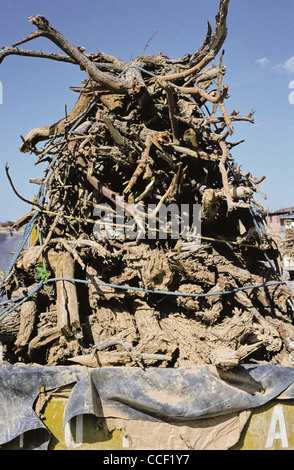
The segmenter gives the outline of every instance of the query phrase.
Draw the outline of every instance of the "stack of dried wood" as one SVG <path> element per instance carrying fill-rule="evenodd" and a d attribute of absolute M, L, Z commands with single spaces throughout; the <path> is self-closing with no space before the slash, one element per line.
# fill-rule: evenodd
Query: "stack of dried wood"
<path fill-rule="evenodd" d="M 2 59 L 9 54 L 36 56 L 78 64 L 88 74 L 84 86 L 72 88 L 80 94 L 74 109 L 56 124 L 32 130 L 23 140 L 20 150 L 37 155 L 36 164 L 47 162 L 44 178 L 30 181 L 41 186 L 31 211 L 15 224 L 18 229 L 37 214 L 29 248 L 23 250 L 2 285 L 9 299 L 26 299 L 20 305 L 16 300 L 9 315 L 1 315 L 0 338 L 6 349 L 6 361 L 55 365 L 77 363 L 95 367 L 109 365 L 177 367 L 212 363 L 223 368 L 231 368 L 243 361 L 264 361 L 275 364 L 293 365 L 294 329 L 292 323 L 292 292 L 279 278 L 278 251 L 265 230 L 263 206 L 254 198 L 256 192 L 263 193 L 259 186 L 264 177 L 258 179 L 243 171 L 234 161 L 231 151 L 239 142 L 231 142 L 235 121 L 253 121 L 253 112 L 245 116 L 227 110 L 228 87 L 223 81 L 226 69 L 223 63 L 223 55 L 215 62 L 226 36 L 226 19 L 229 0 L 221 0 L 214 32 L 208 24 L 207 36 L 198 51 L 174 60 L 160 54 L 153 56 L 144 55 L 127 64 L 104 53 L 87 54 L 80 48 L 76 48 L 42 16 L 29 18 L 38 30 L 11 47 L 2 48 Z M 191 215 L 196 204 L 201 206 L 201 234 L 193 218 L 188 225 L 190 240 L 181 233 L 175 238 L 173 234 L 173 220 L 169 220 L 160 236 L 157 224 L 161 208 L 170 205 L 184 208 Z M 45 36 L 58 45 L 65 54 L 52 54 L 21 49 L 17 46 L 38 36 Z M 123 210 L 124 217 L 114 226 L 112 216 Z M 8 178 L 17 194 L 6 166 Z M 46 140 L 44 148 L 37 145 Z"/>

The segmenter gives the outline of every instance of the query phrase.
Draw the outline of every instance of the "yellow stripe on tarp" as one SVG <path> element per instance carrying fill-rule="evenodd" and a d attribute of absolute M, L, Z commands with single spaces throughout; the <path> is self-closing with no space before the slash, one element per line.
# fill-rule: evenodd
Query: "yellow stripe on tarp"
<path fill-rule="evenodd" d="M 37 231 L 36 226 L 34 226 L 31 233 L 30 240 L 30 246 L 31 246 L 35 243 L 37 236 Z"/>

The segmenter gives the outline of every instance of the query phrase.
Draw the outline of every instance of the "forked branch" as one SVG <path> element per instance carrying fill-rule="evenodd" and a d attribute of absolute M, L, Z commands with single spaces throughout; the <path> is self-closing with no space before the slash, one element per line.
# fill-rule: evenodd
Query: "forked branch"
<path fill-rule="evenodd" d="M 77 64 L 88 73 L 89 77 L 99 83 L 106 88 L 114 91 L 123 92 L 127 92 L 129 88 L 128 83 L 124 80 L 113 77 L 105 73 L 100 71 L 97 67 L 81 50 L 76 47 L 69 41 L 58 31 L 52 26 L 46 18 L 38 14 L 37 16 L 29 18 L 29 21 L 37 27 L 39 32 L 37 36 L 41 36 L 46 37 L 54 43 L 64 52 Z M 35 38 L 36 34 L 33 33 L 25 39 L 19 42 L 23 43 Z"/>

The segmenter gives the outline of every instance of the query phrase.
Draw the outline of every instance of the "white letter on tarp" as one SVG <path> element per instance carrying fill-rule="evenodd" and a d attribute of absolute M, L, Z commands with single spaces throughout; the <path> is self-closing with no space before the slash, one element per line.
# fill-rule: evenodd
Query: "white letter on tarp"
<path fill-rule="evenodd" d="M 265 448 L 269 448 L 273 447 L 274 440 L 281 440 L 281 444 L 283 448 L 288 447 L 288 441 L 285 420 L 283 410 L 283 405 L 276 405 L 273 410 L 270 426 Z"/>

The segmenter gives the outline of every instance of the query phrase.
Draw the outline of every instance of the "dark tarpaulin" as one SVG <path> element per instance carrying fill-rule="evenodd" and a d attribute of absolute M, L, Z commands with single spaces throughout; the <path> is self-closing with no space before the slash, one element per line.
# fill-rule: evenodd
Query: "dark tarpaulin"
<path fill-rule="evenodd" d="M 86 413 L 92 413 L 98 416 L 143 420 L 171 422 L 186 422 L 193 419 L 209 417 L 247 410 L 260 406 L 277 397 L 294 382 L 294 368 L 268 365 L 247 365 L 239 366 L 232 371 L 224 372 L 211 365 L 173 369 L 163 368 L 149 368 L 145 370 L 134 368 L 107 367 L 99 369 L 92 369 L 89 373 L 89 377 L 81 382 L 73 389 L 65 411 L 64 422 L 68 421 L 77 414 Z"/>
<path fill-rule="evenodd" d="M 139 368 L 111 367 L 96 369 L 89 369 L 81 366 L 47 366 L 1 365 L 0 370 L 0 396 L 1 400 L 0 411 L 0 444 L 8 442 L 22 433 L 38 430 L 38 442 L 30 443 L 31 447 L 40 449 L 48 448 L 50 434 L 46 427 L 33 410 L 33 405 L 43 386 L 45 391 L 73 383 L 74 385 L 67 402 L 64 415 L 64 424 L 77 415 L 90 413 L 98 417 L 110 417 L 159 422 L 166 422 L 188 424 L 191 420 L 207 418 L 256 408 L 277 397 L 294 398 L 294 368 L 268 365 L 244 365 L 227 372 L 221 371 L 210 365 L 175 369 L 161 368 L 150 368 L 143 370 Z"/>
<path fill-rule="evenodd" d="M 0 445 L 9 442 L 21 434 L 29 432 L 29 438 L 24 440 L 24 448 L 47 449 L 50 439 L 50 433 L 39 417 L 34 413 L 33 406 L 35 401 L 42 390 L 47 391 L 70 384 L 87 377 L 87 372 L 86 368 L 76 367 L 67 367 L 16 365 L 17 366 L 1 365 L 0 368 Z"/>

